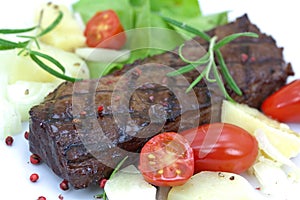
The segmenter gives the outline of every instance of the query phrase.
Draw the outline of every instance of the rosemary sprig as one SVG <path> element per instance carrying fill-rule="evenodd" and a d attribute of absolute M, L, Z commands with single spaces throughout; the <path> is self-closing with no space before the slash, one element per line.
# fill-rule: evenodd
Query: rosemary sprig
<path fill-rule="evenodd" d="M 27 39 L 23 42 L 15 42 L 0 38 L 0 50 L 20 49 L 17 55 L 27 55 L 40 67 L 44 70 L 53 75 L 57 77 L 67 81 L 74 82 L 80 80 L 80 79 L 75 78 L 65 75 L 65 69 L 63 65 L 57 60 L 51 56 L 31 49 L 32 44 L 35 44 L 38 49 L 40 49 L 39 38 L 43 36 L 53 30 L 61 21 L 63 17 L 63 12 L 59 10 L 57 18 L 48 26 L 44 29 L 41 28 L 40 23 L 42 18 L 43 12 L 42 10 L 39 24 L 35 26 L 29 28 L 19 29 L 0 29 L 0 34 L 18 34 L 27 33 L 31 31 L 37 31 L 37 35 L 15 35 L 20 38 Z M 56 71 L 58 70 L 53 69 L 43 62 L 40 58 L 48 61 L 55 65 L 62 72 Z"/>
<path fill-rule="evenodd" d="M 121 160 L 113 171 L 108 180 L 113 178 L 115 175 L 119 170 L 127 159 L 129 157 L 127 156 L 125 157 Z M 103 193 L 95 195 L 94 196 L 95 199 L 99 199 L 102 198 L 104 200 L 108 199 L 107 198 L 105 191 L 103 191 Z"/>
<path fill-rule="evenodd" d="M 182 67 L 176 71 L 166 74 L 169 76 L 174 76 L 186 73 L 197 68 L 195 66 L 206 65 L 202 72 L 200 74 L 190 85 L 185 92 L 189 92 L 197 84 L 204 78 L 209 82 L 216 82 L 226 99 L 234 101 L 230 96 L 227 91 L 222 80 L 221 74 L 225 80 L 230 88 L 238 95 L 242 95 L 242 92 L 229 72 L 228 68 L 221 53 L 220 48 L 231 42 L 236 39 L 243 36 L 250 37 L 258 37 L 257 33 L 247 32 L 237 33 L 227 36 L 220 40 L 221 41 L 216 42 L 217 36 L 211 37 L 206 33 L 187 25 L 186 24 L 164 16 L 161 16 L 165 21 L 186 31 L 194 34 L 199 36 L 208 42 L 209 42 L 209 48 L 207 53 L 202 57 L 196 61 L 191 61 L 185 58 L 182 53 L 182 49 L 184 44 L 180 46 L 179 51 L 179 55 L 182 60 L 189 64 Z M 219 65 L 220 69 L 221 75 L 220 74 L 215 60 L 218 60 Z M 213 78 L 209 77 L 213 74 Z"/>

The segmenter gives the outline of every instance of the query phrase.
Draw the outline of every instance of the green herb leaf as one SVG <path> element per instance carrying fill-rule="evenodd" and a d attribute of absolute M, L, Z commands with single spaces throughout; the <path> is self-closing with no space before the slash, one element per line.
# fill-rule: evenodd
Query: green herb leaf
<path fill-rule="evenodd" d="M 209 60 L 209 53 L 206 53 L 204 56 L 199 59 L 195 61 L 192 61 L 187 59 L 183 56 L 182 49 L 184 46 L 184 44 L 180 46 L 178 51 L 179 53 L 180 58 L 185 62 L 188 63 L 203 64 L 207 63 Z"/>
<path fill-rule="evenodd" d="M 187 89 L 186 91 L 187 93 L 191 91 L 196 84 L 197 84 L 202 80 L 206 73 L 206 70 L 202 71 L 202 72 L 190 85 Z"/>
<path fill-rule="evenodd" d="M 237 85 L 235 81 L 230 74 L 225 62 L 222 55 L 220 50 L 218 49 L 215 51 L 216 55 L 216 56 L 219 61 L 220 68 L 222 73 L 230 88 L 234 90 L 233 91 L 239 95 L 242 95 L 242 91 L 240 89 Z"/>
<path fill-rule="evenodd" d="M 184 66 L 179 69 L 175 71 L 170 72 L 166 75 L 169 76 L 175 76 L 186 73 L 194 69 L 195 69 L 195 68 L 194 64 L 190 64 L 185 66 Z"/>
<path fill-rule="evenodd" d="M 118 164 L 110 176 L 110 178 L 113 178 L 114 176 L 117 172 L 118 170 L 119 172 L 119 170 L 127 159 L 129 157 L 127 156 L 123 158 Z"/>
<path fill-rule="evenodd" d="M 67 81 L 74 82 L 79 81 L 82 79 L 78 79 L 71 77 L 70 77 L 58 72 L 47 65 L 41 60 L 37 57 L 39 56 L 46 59 L 54 64 L 57 64 L 58 61 L 53 58 L 49 56 L 45 56 L 45 54 L 41 56 L 41 53 L 33 51 L 30 51 L 29 54 L 30 58 L 36 63 L 43 69 L 49 73 L 57 77 Z"/>
<path fill-rule="evenodd" d="M 104 199 L 105 194 L 103 193 L 99 194 L 94 195 L 94 198 L 97 199 L 102 199 L 103 198 Z M 106 198 L 106 197 L 105 196 L 105 198 Z"/>
<path fill-rule="evenodd" d="M 65 73 L 65 69 L 61 63 L 52 57 L 48 55 L 44 54 L 40 52 L 35 51 L 31 51 L 30 53 L 43 58 L 51 62 L 57 66 L 63 73 Z"/>
<path fill-rule="evenodd" d="M 18 48 L 24 48 L 28 45 L 29 41 L 23 42 L 18 42 L 18 43 L 3 39 L 0 38 L 0 50 L 6 50 Z"/>
<path fill-rule="evenodd" d="M 229 43 L 238 38 L 243 36 L 248 37 L 253 37 L 258 38 L 258 34 L 251 32 L 244 32 L 242 33 L 238 33 L 232 34 L 230 35 L 225 37 L 217 43 L 216 44 L 214 48 L 215 49 L 219 49 L 223 46 Z"/>
<path fill-rule="evenodd" d="M 0 34 L 14 34 L 28 32 L 33 30 L 37 28 L 35 25 L 34 27 L 22 29 L 0 29 Z"/>
<path fill-rule="evenodd" d="M 216 78 L 216 81 L 223 94 L 225 98 L 232 102 L 234 102 L 234 101 L 230 96 L 227 91 L 221 78 L 219 74 L 219 72 L 216 65 L 214 63 L 213 68 L 214 77 Z"/>
<path fill-rule="evenodd" d="M 47 27 L 45 27 L 47 28 L 43 30 L 35 37 L 40 37 L 50 32 L 51 31 L 59 24 L 63 17 L 63 12 L 61 11 L 57 12 L 59 13 L 56 19 Z"/>

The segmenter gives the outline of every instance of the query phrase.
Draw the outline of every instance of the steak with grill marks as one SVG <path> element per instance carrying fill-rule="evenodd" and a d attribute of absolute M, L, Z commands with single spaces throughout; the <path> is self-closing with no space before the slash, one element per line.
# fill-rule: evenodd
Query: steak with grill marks
<path fill-rule="evenodd" d="M 212 104 L 220 104 L 222 97 L 215 86 L 208 87 L 203 81 L 196 85 L 193 90 L 197 101 L 187 109 L 182 111 L 182 106 L 177 94 L 185 96 L 185 83 L 173 77 L 166 77 L 160 80 L 162 71 L 156 70 L 164 66 L 169 66 L 176 70 L 185 64 L 174 51 L 150 57 L 126 66 L 121 70 L 97 80 L 86 80 L 74 83 L 64 82 L 53 92 L 49 94 L 41 104 L 34 107 L 30 110 L 30 126 L 29 143 L 31 152 L 39 155 L 46 164 L 60 177 L 67 180 L 77 189 L 84 188 L 94 183 L 98 183 L 103 178 L 107 178 L 119 161 L 128 155 L 127 164 L 136 162 L 139 156 L 134 152 L 139 152 L 145 143 L 154 135 L 162 132 L 183 130 L 199 124 L 209 123 L 213 119 L 212 114 L 218 110 L 212 110 Z M 237 95 L 225 84 L 231 96 L 237 101 L 258 108 L 266 97 L 284 85 L 288 76 L 293 74 L 292 67 L 283 60 L 282 49 L 277 47 L 273 38 L 264 34 L 254 25 L 249 20 L 246 15 L 239 18 L 234 22 L 216 28 L 207 32 L 211 36 L 215 35 L 220 39 L 233 33 L 249 31 L 259 33 L 259 38 L 242 37 L 225 46 L 221 50 L 230 72 L 242 91 L 242 96 Z M 123 96 L 128 96 L 128 107 L 117 107 L 113 116 L 113 104 L 122 100 Z M 183 75 L 190 84 L 199 75 L 196 70 Z M 198 52 L 199 47 L 188 41 L 185 47 L 188 53 Z M 128 88 L 133 88 L 140 76 L 144 78 L 144 84 L 135 89 L 132 93 L 128 92 Z M 123 81 L 120 87 L 116 84 L 129 72 L 132 80 Z M 209 44 L 200 38 L 193 38 L 205 47 Z M 164 85 L 166 82 L 172 83 L 173 90 Z M 143 70 L 132 70 L 137 66 L 144 66 Z M 142 76 L 148 73 L 152 76 Z M 217 97 L 212 101 L 211 96 Z M 126 120 L 128 116 L 132 119 Z M 159 80 L 163 84 L 158 84 Z M 114 118 L 119 117 L 119 121 Z M 183 118 L 185 122 L 181 124 Z"/>

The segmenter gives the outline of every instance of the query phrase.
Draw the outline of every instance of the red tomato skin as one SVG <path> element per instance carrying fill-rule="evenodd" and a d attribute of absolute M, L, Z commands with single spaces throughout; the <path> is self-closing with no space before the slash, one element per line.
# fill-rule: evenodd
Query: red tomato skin
<path fill-rule="evenodd" d="M 294 123 L 300 123 L 300 80 L 296 80 L 284 86 L 280 89 L 267 98 L 263 103 L 261 107 L 262 111 L 268 116 L 281 122 Z"/>
<path fill-rule="evenodd" d="M 194 173 L 194 160 L 193 151 L 188 142 L 185 138 L 178 134 L 173 132 L 166 132 L 155 136 L 147 142 L 144 146 L 141 151 L 139 168 L 145 180 L 150 183 L 156 186 L 174 186 L 183 185 Z M 173 145 L 171 145 L 176 153 L 182 152 L 180 150 L 184 151 L 184 157 L 180 156 L 175 160 L 168 164 L 165 163 L 165 158 L 170 158 L 165 152 L 164 144 L 168 143 L 170 141 L 174 141 Z M 154 166 L 149 165 L 149 153 L 158 157 Z M 178 169 L 182 172 L 173 177 L 174 170 Z M 161 169 L 164 169 L 164 173 L 160 174 L 157 172 Z"/>
<path fill-rule="evenodd" d="M 117 49 L 121 49 L 121 48 L 126 42 L 126 35 L 124 31 L 124 29 L 116 13 L 112 10 L 104 10 L 106 11 L 101 11 L 96 13 L 87 23 L 86 27 L 84 31 L 84 34 L 86 38 L 86 42 L 87 46 L 92 47 L 102 48 Z"/>
<path fill-rule="evenodd" d="M 245 130 L 237 126 L 231 124 L 223 123 L 215 123 L 211 124 L 206 124 L 193 129 L 187 130 L 181 133 L 189 142 L 194 152 L 195 173 L 203 171 L 219 171 L 230 172 L 239 174 L 245 171 L 252 166 L 255 161 L 258 154 L 258 143 L 256 139 Z M 206 137 L 209 133 L 212 137 Z"/>

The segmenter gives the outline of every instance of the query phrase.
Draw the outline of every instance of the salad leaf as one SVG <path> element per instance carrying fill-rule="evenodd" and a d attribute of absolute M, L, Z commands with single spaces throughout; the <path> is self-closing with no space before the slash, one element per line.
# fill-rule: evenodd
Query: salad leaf
<path fill-rule="evenodd" d="M 127 42 L 124 48 L 131 50 L 131 54 L 130 59 L 123 63 L 88 63 L 92 77 L 94 78 L 100 75 L 105 75 L 111 72 L 115 69 L 120 69 L 125 64 L 131 63 L 138 59 L 142 59 L 146 57 L 161 53 L 165 51 L 171 50 L 183 43 L 184 40 L 194 37 L 194 35 L 187 33 L 176 27 L 170 25 L 160 16 L 165 16 L 185 23 L 204 31 L 208 30 L 216 26 L 226 24 L 227 22 L 227 12 L 223 12 L 208 16 L 203 16 L 197 0 L 121 0 L 103 0 L 99 1 L 91 0 L 80 0 L 73 5 L 74 11 L 79 13 L 85 23 L 93 16 L 96 12 L 111 9 L 117 13 L 122 24 L 126 32 L 127 38 Z"/>
<path fill-rule="evenodd" d="M 200 10 L 199 5 L 197 0 L 167 0 L 163 1 L 159 0 L 151 0 L 151 10 L 155 12 L 159 12 L 164 15 L 166 15 L 170 17 L 176 17 L 177 20 L 189 18 L 193 18 L 199 16 L 203 15 L 202 14 Z"/>

